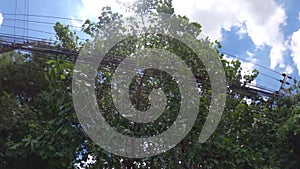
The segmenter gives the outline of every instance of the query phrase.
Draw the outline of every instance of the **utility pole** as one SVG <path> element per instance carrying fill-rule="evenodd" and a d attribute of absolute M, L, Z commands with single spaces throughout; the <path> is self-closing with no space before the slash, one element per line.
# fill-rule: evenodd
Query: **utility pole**
<path fill-rule="evenodd" d="M 285 73 L 282 73 L 283 79 L 284 80 L 280 80 L 281 84 L 279 91 L 279 93 L 281 93 L 285 95 L 286 93 L 287 95 L 287 89 L 285 87 L 286 83 L 288 85 L 290 85 L 290 83 L 286 81 L 289 79 L 291 79 L 293 78 Z"/>

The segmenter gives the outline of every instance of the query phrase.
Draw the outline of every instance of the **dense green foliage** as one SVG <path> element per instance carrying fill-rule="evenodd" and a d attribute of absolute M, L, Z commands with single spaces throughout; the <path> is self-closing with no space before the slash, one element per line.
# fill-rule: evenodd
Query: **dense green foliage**
<path fill-rule="evenodd" d="M 296 92 L 295 96 L 275 97 L 266 100 L 257 94 L 248 95 L 248 93 L 229 86 L 226 107 L 219 125 L 217 129 L 207 142 L 199 144 L 197 139 L 208 111 L 210 99 L 210 83 L 202 64 L 193 67 L 202 89 L 199 114 L 194 127 L 187 137 L 171 150 L 165 153 L 154 157 L 143 159 L 132 159 L 116 156 L 103 150 L 87 137 L 77 119 L 73 106 L 71 89 L 73 62 L 59 59 L 54 59 L 51 55 L 38 53 L 24 53 L 14 51 L 0 55 L 0 169 L 17 168 L 28 169 L 47 168 L 51 169 L 74 168 L 79 164 L 88 168 L 295 168 L 299 168 L 300 154 L 300 107 L 299 103 L 300 95 L 296 82 L 292 90 Z M 128 121 L 114 115 L 114 106 L 110 100 L 101 101 L 110 94 L 107 85 L 116 65 L 98 68 L 102 75 L 96 89 L 100 108 L 107 108 L 108 113 L 105 119 L 121 133 L 136 136 L 157 134 L 165 130 L 174 120 L 179 107 L 178 87 L 173 79 L 164 73 L 149 69 L 144 71 L 144 75 L 137 75 L 131 84 L 131 102 L 139 109 L 147 109 L 149 90 L 161 86 L 171 101 L 168 110 L 164 112 L 163 117 L 159 118 L 163 123 L 156 122 L 148 125 L 132 124 Z M 227 61 L 220 55 L 225 71 L 228 84 L 243 85 L 243 81 L 252 82 L 259 73 L 255 70 L 249 75 L 242 75 L 241 63 L 237 61 Z M 174 14 L 171 1 L 143 0 L 130 9 L 142 14 L 155 11 Z M 58 23 L 54 27 L 57 34 L 57 46 L 78 51 L 81 47 L 75 34 L 66 27 Z M 94 37 L 104 25 L 112 21 L 116 21 L 122 16 L 114 13 L 108 8 L 104 8 L 97 23 L 86 21 L 82 31 Z M 181 44 L 162 36 L 152 36 L 151 43 L 143 46 L 150 48 L 166 47 L 171 52 L 188 55 L 188 51 Z M 108 58 L 116 54 L 129 55 L 137 46 L 129 46 L 135 41 L 144 41 L 146 37 L 139 39 L 129 39 L 109 53 Z M 210 50 L 217 50 L 218 42 L 212 43 L 207 39 L 203 42 L 203 46 L 210 46 Z M 186 24 L 192 24 L 200 28 L 194 31 L 195 37 L 201 33 L 201 26 L 197 23 L 190 23 L 187 17 L 181 17 L 186 19 Z M 90 156 L 96 161 L 92 164 L 84 163 Z M 251 98 L 251 104 L 246 104 L 245 97 Z M 155 78 L 148 78 L 154 72 Z M 145 93 L 139 93 L 141 87 Z M 137 105 L 138 99 L 143 101 Z M 169 42 L 164 44 L 160 42 Z M 123 50 L 124 46 L 128 47 Z M 142 81 L 146 83 L 138 83 Z"/>

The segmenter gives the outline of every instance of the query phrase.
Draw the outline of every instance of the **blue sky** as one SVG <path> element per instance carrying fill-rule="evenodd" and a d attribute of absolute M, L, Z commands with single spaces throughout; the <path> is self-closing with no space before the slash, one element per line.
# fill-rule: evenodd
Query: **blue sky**
<path fill-rule="evenodd" d="M 175 8 L 175 13 L 188 16 L 193 21 L 199 22 L 203 28 L 203 33 L 211 37 L 211 39 L 218 39 L 223 46 L 222 51 L 229 53 L 248 60 L 253 63 L 243 62 L 242 66 L 247 70 L 257 69 L 261 72 L 277 79 L 282 79 L 281 75 L 274 72 L 255 65 L 258 64 L 278 72 L 286 72 L 300 80 L 300 19 L 299 15 L 300 9 L 300 1 L 295 0 L 211 0 L 173 0 L 173 4 Z M 44 25 L 33 23 L 26 23 L 19 21 L 11 21 L 16 17 L 5 13 L 23 13 L 55 16 L 84 19 L 96 19 L 100 12 L 103 6 L 112 6 L 112 11 L 117 11 L 124 12 L 114 0 L 52 0 L 14 0 L 8 1 L 4 0 L 0 0 L 0 24 L 4 17 L 3 22 L 0 28 L 0 33 L 6 33 L 47 38 L 55 38 L 50 34 L 11 28 L 3 25 L 15 26 L 45 31 L 54 33 L 51 25 Z M 280 82 L 266 76 L 261 75 L 256 79 L 255 83 L 268 87 L 274 90 L 279 90 Z M 80 26 L 82 22 L 71 20 L 64 20 L 49 18 L 44 18 L 28 17 L 28 20 L 52 22 L 60 21 L 65 24 Z M 27 20 L 26 16 L 16 16 L 17 19 L 23 19 Z"/>

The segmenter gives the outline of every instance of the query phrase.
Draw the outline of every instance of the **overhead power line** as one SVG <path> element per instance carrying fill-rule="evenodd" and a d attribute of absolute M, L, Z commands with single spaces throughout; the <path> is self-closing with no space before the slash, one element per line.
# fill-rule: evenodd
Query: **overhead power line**
<path fill-rule="evenodd" d="M 46 53 L 51 54 L 55 56 L 59 56 L 60 58 L 68 60 L 74 62 L 76 59 L 78 55 L 78 52 L 74 51 L 72 51 L 62 48 L 54 46 L 51 46 L 46 44 L 42 44 L 40 40 L 40 42 L 34 41 L 36 42 L 18 43 L 13 43 L 10 41 L 5 40 L 1 40 L 0 42 L 2 47 L 2 53 L 5 52 L 11 51 L 16 49 L 20 49 L 24 51 L 34 52 L 39 53 L 45 54 Z"/>
<path fill-rule="evenodd" d="M 273 80 L 280 81 L 280 79 L 274 77 L 263 73 L 259 72 L 259 76 L 260 75 L 273 79 Z M 243 70 L 250 71 L 254 71 L 250 69 L 249 68 L 245 67 L 244 67 L 242 64 L 241 67 Z"/>
<path fill-rule="evenodd" d="M 27 5 L 26 18 L 26 26 L 27 30 L 29 27 L 28 22 L 29 24 L 28 20 L 30 19 L 28 18 L 30 5 L 30 0 L 27 0 Z M 26 32 L 27 34 L 26 35 L 28 36 L 28 29 Z M 24 33 L 24 35 L 25 35 L 25 34 Z"/>
<path fill-rule="evenodd" d="M 10 37 L 12 38 L 21 39 L 16 37 L 22 37 L 24 39 L 25 37 L 27 41 L 34 40 L 42 40 L 46 41 L 45 40 L 45 39 L 34 37 L 28 37 L 16 35 Z M 259 74 L 275 80 L 279 82 L 280 82 L 280 79 L 276 78 L 266 74 L 260 72 Z M 3 37 L 10 38 L 7 36 L 4 35 L 6 34 L 1 34 L 1 32 L 0 35 L 2 35 Z M 54 42 L 45 41 L 47 42 L 54 44 Z M 34 31 L 39 31 L 37 30 L 31 30 Z M 45 33 L 49 33 L 51 32 L 47 32 Z M 256 65 L 258 64 L 252 63 Z M 279 72 L 275 72 L 278 73 L 279 75 Z M 53 34 L 55 33 L 50 33 Z M 11 35 L 13 34 L 8 34 Z M 4 26 L 6 26 L 5 24 Z M 82 38 L 81 40 L 83 40 Z M 281 76 L 281 73 L 280 74 Z"/>
<path fill-rule="evenodd" d="M 38 29 L 33 29 L 22 27 L 12 26 L 4 24 L 2 24 L 1 27 L 7 27 L 17 29 L 26 30 L 36 32 L 47 34 L 56 35 L 55 33 L 46 31 L 36 30 Z M 15 35 L 15 32 L 14 33 Z"/>
<path fill-rule="evenodd" d="M 33 47 L 29 47 L 25 45 L 19 44 L 14 44 L 12 39 L 19 39 L 20 41 L 24 40 L 24 37 L 26 37 L 26 40 L 30 41 L 29 37 L 16 35 L 10 36 L 7 35 L 9 34 L 2 34 L 2 36 L 0 36 L 1 41 L 6 43 L 2 44 L 3 45 L 9 48 L 10 47 L 14 49 L 18 49 L 30 51 L 40 53 L 47 53 L 55 55 L 64 55 L 70 57 L 74 59 L 78 56 L 78 52 L 68 50 L 61 48 L 60 49 L 55 47 L 53 42 L 50 41 L 49 44 L 41 44 L 33 45 Z M 262 93 L 262 94 L 271 96 L 275 91 L 266 87 L 253 84 L 248 85 L 253 87 L 246 87 L 241 85 L 235 84 L 229 84 L 231 87 L 233 89 L 245 91 L 249 91 L 258 93 Z M 121 61 L 118 58 L 112 58 L 111 62 Z M 42 38 L 32 37 L 31 36 L 32 40 L 34 38 L 40 39 Z M 279 80 L 271 76 L 267 75 L 268 76 L 277 80 Z M 40 48 L 34 48 L 36 47 L 42 47 Z"/>
<path fill-rule="evenodd" d="M 21 19 L 6 18 L 4 18 L 4 20 L 17 21 L 28 23 L 45 24 L 43 25 L 53 25 L 53 26 L 57 23 L 52 22 L 38 21 L 34 20 L 30 20 L 26 19 L 27 20 Z M 68 25 L 67 26 L 76 28 L 80 28 L 82 27 L 72 25 Z"/>
<path fill-rule="evenodd" d="M 14 12 L 16 15 L 17 11 L 17 0 L 15 0 L 15 10 Z M 15 29 L 16 25 L 16 21 L 14 21 L 14 26 L 13 27 L 14 31 L 14 35 L 16 32 L 16 27 Z M 16 20 L 16 16 L 15 14 L 15 18 Z M 1 25 L 3 25 L 2 23 Z"/>
<path fill-rule="evenodd" d="M 279 74 L 279 75 L 283 74 L 279 72 L 274 70 L 261 65 L 254 62 L 250 61 L 246 59 L 244 59 L 235 55 L 225 52 L 221 51 L 221 54 L 227 55 L 227 56 L 236 58 L 240 60 L 242 60 L 246 62 L 251 63 L 257 66 L 273 72 Z"/>
<path fill-rule="evenodd" d="M 253 87 L 255 90 L 255 88 L 258 89 L 266 91 L 272 93 L 276 92 L 276 90 L 271 89 L 267 87 L 261 85 L 250 83 L 246 83 L 246 85 Z"/>
<path fill-rule="evenodd" d="M 54 43 L 54 41 L 49 41 L 45 38 L 41 38 L 33 36 L 27 36 L 15 34 L 16 35 L 12 34 L 4 33 L 6 34 L 2 33 L 0 33 L 0 37 L 5 38 L 12 39 L 16 38 L 17 39 L 23 39 L 23 42 L 30 41 L 34 41 L 38 40 L 47 42 L 52 43 Z"/>
<path fill-rule="evenodd" d="M 276 78 L 266 74 L 259 72 L 259 75 L 262 75 L 275 80 L 280 82 L 280 79 Z"/>
<path fill-rule="evenodd" d="M 79 21 L 83 22 L 86 21 L 81 19 L 75 18 L 59 17 L 60 16 L 45 15 L 32 14 L 28 14 L 22 13 L 24 14 L 16 13 L 16 14 L 4 12 L 1 14 L 5 15 L 20 16 L 36 17 L 41 18 L 51 18 L 55 19 L 70 20 Z"/>
<path fill-rule="evenodd" d="M 38 40 L 42 40 L 51 44 L 55 44 L 54 43 L 53 41 L 47 41 L 46 39 L 35 37 L 28 37 L 20 35 L 4 34 L 0 33 L 1 36 L 6 38 L 17 39 L 21 40 L 22 37 L 24 42 L 24 38 L 26 38 L 26 41 Z M 269 75 L 265 74 L 260 72 L 259 74 L 273 79 L 280 82 L 280 79 L 278 79 Z M 34 31 L 39 31 L 37 30 L 31 30 Z M 6 35 L 10 35 L 11 36 L 6 36 Z M 6 26 L 8 25 L 3 25 Z M 49 33 L 51 32 L 46 32 Z M 55 33 L 50 33 L 53 34 Z M 82 38 L 81 40 L 83 40 Z"/>
<path fill-rule="evenodd" d="M 1 25 L 1 26 L 10 28 L 14 28 L 22 30 L 28 30 L 29 31 L 42 33 L 52 35 L 56 35 L 56 33 L 51 32 L 47 31 L 37 30 L 38 29 L 33 29 L 22 27 L 16 27 L 4 24 Z M 79 38 L 79 40 L 84 41 L 86 41 L 86 39 Z"/>

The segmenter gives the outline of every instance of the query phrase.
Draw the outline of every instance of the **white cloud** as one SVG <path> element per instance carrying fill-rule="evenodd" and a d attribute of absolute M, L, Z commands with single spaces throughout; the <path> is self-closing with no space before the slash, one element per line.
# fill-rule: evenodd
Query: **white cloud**
<path fill-rule="evenodd" d="M 296 64 L 298 71 L 299 76 L 300 74 L 300 29 L 297 30 L 299 31 L 294 32 L 291 37 L 290 50 L 291 48 L 291 55 L 295 64 Z"/>
<path fill-rule="evenodd" d="M 239 61 L 241 62 L 242 73 L 241 71 L 242 76 L 251 74 L 252 70 L 254 70 L 255 62 L 256 64 L 257 59 L 253 58 L 253 53 L 252 53 L 248 51 L 247 50 L 247 54 L 249 57 L 248 62 Z M 246 87 L 252 88 L 254 89 L 258 89 L 258 87 L 256 87 L 257 82 L 256 82 L 255 78 L 251 83 L 252 84 L 247 84 Z M 236 60 L 238 59 L 234 59 L 229 57 L 225 55 L 224 58 L 225 59 L 229 61 Z M 251 104 L 252 100 L 250 99 L 244 98 L 244 99 L 248 105 Z M 243 79 L 240 81 L 242 82 L 245 80 Z M 253 63 L 250 63 L 251 62 Z"/>
<path fill-rule="evenodd" d="M 106 1 L 102 0 L 80 0 L 80 2 L 77 7 L 74 17 L 72 16 L 71 24 L 76 27 L 77 30 L 81 30 L 81 26 L 84 24 L 85 20 L 89 19 L 90 20 L 96 22 L 101 14 L 103 7 L 111 7 L 112 11 L 115 12 L 122 14 L 126 11 L 125 10 L 121 8 L 120 3 L 119 5 L 116 1 L 118 0 L 110 0 Z M 82 20 L 83 21 L 75 20 L 78 19 Z"/>
<path fill-rule="evenodd" d="M 76 10 L 75 17 L 76 18 L 83 20 L 84 21 L 80 21 L 72 19 L 72 25 L 77 27 L 82 25 L 86 19 L 89 19 L 94 21 L 97 20 L 97 17 L 100 16 L 101 12 L 103 7 L 108 6 L 112 6 L 112 1 L 91 0 L 90 0 L 81 0 Z"/>
<path fill-rule="evenodd" d="M 78 14 L 79 14 L 79 17 L 84 18 L 90 18 L 95 19 L 99 16 L 101 12 L 103 7 L 109 6 L 113 8 L 117 5 L 115 1 L 111 1 L 93 0 L 81 0 L 81 9 Z"/>
<path fill-rule="evenodd" d="M 112 11 L 115 12 L 119 12 L 120 14 L 124 14 L 125 12 L 125 8 L 124 10 L 118 2 L 117 4 L 117 0 L 106 0 L 108 1 L 100 0 L 81 0 L 81 2 L 77 9 L 76 18 L 83 20 L 89 19 L 95 21 L 100 15 L 102 11 L 103 7 L 111 7 Z M 80 26 L 84 23 L 74 20 L 72 20 L 72 24 L 75 26 Z M 123 2 L 123 1 L 126 2 L 128 1 L 120 0 Z"/>
<path fill-rule="evenodd" d="M 270 60 L 270 68 L 274 69 L 278 66 L 287 69 L 284 57 L 283 56 L 288 46 L 280 29 L 286 24 L 287 17 L 284 9 L 273 0 L 263 0 L 265 1 L 257 0 L 234 0 L 230 1 L 224 0 L 173 0 L 173 4 L 175 9 L 176 14 L 185 15 L 189 17 L 193 21 L 197 21 L 202 25 L 203 32 L 213 40 L 215 39 L 222 40 L 222 29 L 229 31 L 233 28 L 239 28 L 237 33 L 241 39 L 246 35 L 248 35 L 256 46 L 258 48 L 270 47 L 270 52 L 269 56 Z M 76 17 L 84 20 L 88 18 L 95 21 L 100 14 L 103 6 L 108 6 L 112 7 L 112 10 L 124 14 L 125 10 L 114 0 L 102 1 L 104 0 L 81 0 L 81 3 L 77 11 L 77 15 Z M 74 21 L 73 19 L 72 24 L 75 26 L 81 26 L 83 22 Z M 133 0 L 118 0 L 124 2 L 129 2 Z"/>
<path fill-rule="evenodd" d="M 82 27 L 83 23 L 82 21 L 75 20 L 73 17 L 71 21 L 73 27 L 74 26 L 77 30 L 81 30 L 81 25 Z"/>
<path fill-rule="evenodd" d="M 234 27 L 240 28 L 239 35 L 247 34 L 251 39 L 258 49 L 268 45 L 271 49 L 270 56 L 270 67 L 274 69 L 278 65 L 284 66 L 284 62 L 283 55 L 286 48 L 284 36 L 280 31 L 281 27 L 286 24 L 286 18 L 285 10 L 273 0 L 263 0 L 265 1 L 257 0 L 234 0 L 230 1 L 224 0 L 184 0 L 186 1 L 178 0 L 173 1 L 176 13 L 182 15 L 186 15 L 194 21 L 198 21 L 203 27 L 203 32 L 214 40 L 215 39 L 222 40 L 222 29 L 230 31 Z"/>
<path fill-rule="evenodd" d="M 247 62 L 241 61 L 239 60 L 241 62 L 241 67 L 242 69 L 241 74 L 242 76 L 251 74 L 254 69 L 255 64 L 257 61 L 257 59 L 253 57 L 253 53 L 249 52 L 247 52 L 247 53 L 249 57 L 247 60 L 250 62 Z M 229 57 L 226 55 L 224 55 L 224 59 L 228 60 L 229 62 L 233 60 L 237 60 L 236 58 Z M 252 84 L 256 84 L 256 83 L 255 79 L 253 82 L 252 80 Z M 243 82 L 243 79 L 242 80 Z"/>
<path fill-rule="evenodd" d="M 292 66 L 288 65 L 287 66 L 285 70 L 286 73 L 288 74 L 292 74 L 294 70 L 294 68 Z"/>
<path fill-rule="evenodd" d="M 0 13 L 0 26 L 2 24 L 3 20 L 3 16 L 1 12 Z"/>
<path fill-rule="evenodd" d="M 253 58 L 254 55 L 255 54 L 248 51 L 245 53 L 251 58 Z"/>
<path fill-rule="evenodd" d="M 242 26 L 240 26 L 238 31 L 237 34 L 239 35 L 239 39 L 241 39 L 247 34 L 247 30 L 245 24 L 242 24 Z"/>

